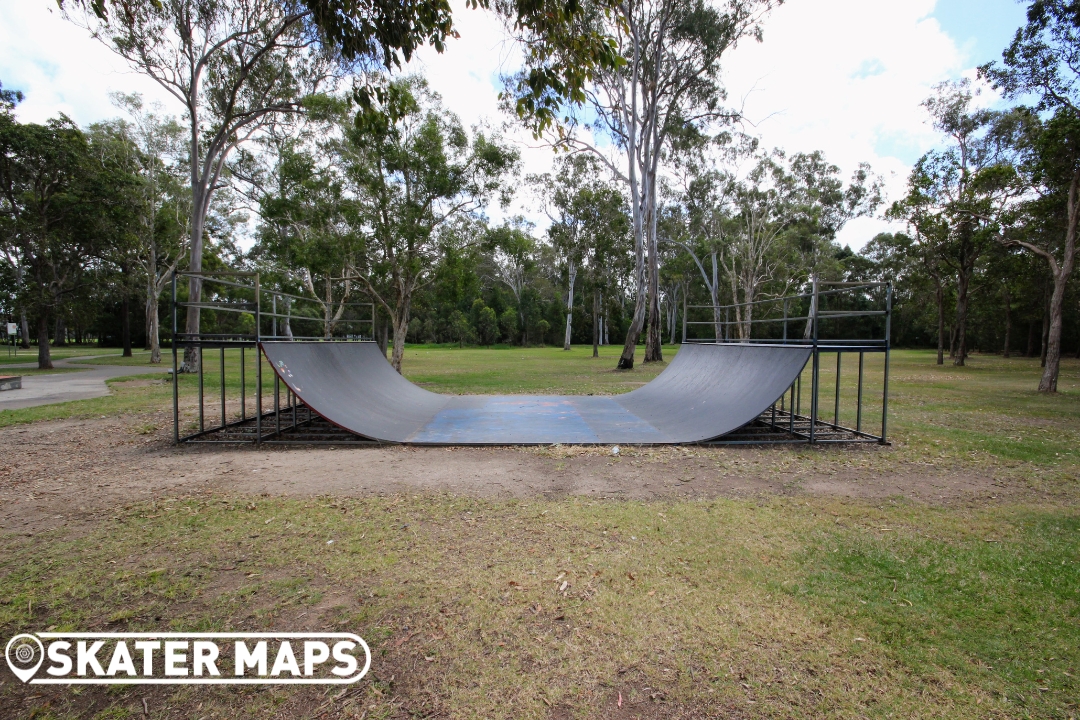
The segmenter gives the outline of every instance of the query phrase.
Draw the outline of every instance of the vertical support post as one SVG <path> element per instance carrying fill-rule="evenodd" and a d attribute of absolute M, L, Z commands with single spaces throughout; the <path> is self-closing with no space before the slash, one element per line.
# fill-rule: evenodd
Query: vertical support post
<path fill-rule="evenodd" d="M 788 328 L 788 299 L 784 297 L 783 304 L 783 344 L 787 344 Z"/>
<path fill-rule="evenodd" d="M 255 306 L 255 339 L 257 346 L 260 341 L 261 335 L 261 299 L 260 278 L 259 273 L 255 273 L 254 278 Z"/>
<path fill-rule="evenodd" d="M 881 437 L 880 442 L 883 444 L 887 443 L 888 390 L 889 384 L 891 338 L 891 315 L 892 287 L 891 283 L 886 283 L 886 289 L 885 354 L 884 369 Z"/>
<path fill-rule="evenodd" d="M 199 429 L 201 433 L 205 429 L 204 416 L 204 368 L 203 349 L 200 341 L 198 346 L 199 362 L 198 385 L 199 413 Z"/>
<path fill-rule="evenodd" d="M 290 397 L 292 412 L 292 426 L 294 430 L 297 425 L 297 408 L 296 395 L 290 391 Z"/>
<path fill-rule="evenodd" d="M 224 428 L 227 423 L 226 404 L 225 362 L 225 348 L 223 344 L 220 350 L 220 386 L 221 408 L 221 426 Z"/>
<path fill-rule="evenodd" d="M 280 424 L 280 379 L 275 370 L 274 377 L 274 403 L 275 425 L 275 433 L 279 434 L 281 429 Z"/>
<path fill-rule="evenodd" d="M 684 288 L 683 299 L 683 305 L 682 326 L 681 341 L 685 346 L 687 339 L 687 310 L 688 312 L 687 303 L 686 292 Z M 601 340 L 603 336 L 601 333 Z"/>
<path fill-rule="evenodd" d="M 246 366 L 245 347 L 241 344 L 240 351 L 240 395 L 241 421 L 246 420 L 246 385 L 245 378 Z"/>
<path fill-rule="evenodd" d="M 730 335 L 729 322 L 730 324 L 730 309 L 728 306 L 725 310 L 725 318 L 723 330 L 723 337 L 725 341 L 729 339 Z"/>
<path fill-rule="evenodd" d="M 774 429 L 776 425 L 776 402 L 773 402 L 771 410 L 771 425 Z"/>
<path fill-rule="evenodd" d="M 791 397 L 789 405 L 789 431 L 794 434 L 795 413 L 795 405 L 796 382 L 793 382 L 790 390 L 791 394 Z"/>
<path fill-rule="evenodd" d="M 277 327 L 277 311 L 276 302 L 277 296 L 275 293 L 272 297 L 272 337 L 276 338 L 278 334 Z"/>
<path fill-rule="evenodd" d="M 171 341 L 172 349 L 173 416 L 174 424 L 174 442 L 178 445 L 180 440 L 178 402 L 178 357 L 177 320 L 177 284 L 176 280 L 177 274 L 174 269 L 171 280 L 172 298 L 172 337 Z"/>
<path fill-rule="evenodd" d="M 862 413 L 863 393 L 864 363 L 864 352 L 860 350 L 859 355 L 858 377 L 857 398 L 857 407 L 856 430 L 861 432 Z"/>
<path fill-rule="evenodd" d="M 256 435 L 255 444 L 260 446 L 262 437 L 262 353 L 260 340 L 261 334 L 260 326 L 261 320 L 261 300 L 259 274 L 255 274 L 255 303 L 256 307 L 255 320 L 256 378 Z"/>
<path fill-rule="evenodd" d="M 811 320 L 813 324 L 813 334 L 812 355 L 813 359 L 812 370 L 812 380 L 810 408 L 810 422 L 809 441 L 812 445 L 815 441 L 815 428 L 817 420 L 818 408 L 820 358 L 818 342 L 819 338 L 819 324 L 816 320 L 819 312 L 818 304 L 819 300 L 817 278 L 813 279 L 813 300 L 814 316 Z"/>
<path fill-rule="evenodd" d="M 833 425 L 834 429 L 839 429 L 839 418 L 841 382 L 841 361 L 842 353 L 838 348 L 837 352 L 836 363 L 835 394 L 834 409 L 834 420 Z"/>

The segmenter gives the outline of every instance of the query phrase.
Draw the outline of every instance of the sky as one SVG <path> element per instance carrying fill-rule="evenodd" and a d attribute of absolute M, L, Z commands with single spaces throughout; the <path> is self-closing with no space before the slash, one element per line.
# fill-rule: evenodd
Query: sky
<path fill-rule="evenodd" d="M 848 176 L 864 161 L 883 179 L 889 201 L 902 197 L 910 167 L 922 153 L 941 143 L 920 105 L 937 82 L 975 75 L 975 67 L 998 58 L 1024 20 L 1025 6 L 1012 0 L 788 0 L 765 20 L 763 42 L 745 41 L 724 57 L 723 75 L 730 103 L 743 110 L 747 131 L 759 137 L 763 148 L 782 148 L 790 153 L 820 150 Z M 83 125 L 119 115 L 108 99 L 110 91 L 139 92 L 177 115 L 183 109 L 153 82 L 129 70 L 121 60 L 79 28 L 62 19 L 53 0 L 0 0 L 0 84 L 26 94 L 16 113 L 24 122 L 41 122 L 62 112 Z M 525 173 L 544 172 L 551 167 L 552 151 L 541 147 L 498 110 L 499 73 L 513 70 L 516 56 L 496 19 L 484 11 L 466 9 L 463 0 L 452 0 L 455 22 L 461 37 L 449 43 L 444 54 L 424 49 L 407 70 L 424 74 L 446 104 L 467 125 L 500 129 L 521 149 Z M 896 229 L 880 218 L 859 218 L 846 225 L 837 240 L 858 250 L 879 231 Z M 520 213 L 544 226 L 536 199 L 525 187 L 507 213 Z M 505 213 L 493 211 L 496 220 Z"/>

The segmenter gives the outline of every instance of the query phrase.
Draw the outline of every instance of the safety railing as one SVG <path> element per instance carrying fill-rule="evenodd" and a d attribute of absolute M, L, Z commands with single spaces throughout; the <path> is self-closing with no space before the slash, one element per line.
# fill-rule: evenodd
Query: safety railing
<path fill-rule="evenodd" d="M 706 315 L 707 319 L 683 320 L 683 342 L 806 347 L 810 349 L 809 368 L 810 393 L 804 408 L 802 386 L 806 368 L 764 414 L 742 431 L 716 441 L 724 443 L 751 442 L 875 442 L 887 445 L 892 288 L 891 282 L 831 282 L 814 280 L 807 293 L 726 305 L 688 306 L 687 311 L 697 311 L 697 318 Z M 864 430 L 867 396 L 867 357 L 880 357 L 880 424 L 875 433 Z M 847 426 L 842 421 L 843 359 L 845 355 L 857 355 L 857 371 L 854 380 L 854 413 Z M 832 419 L 822 418 L 823 356 L 835 354 L 832 388 Z M 713 329 L 713 337 L 687 338 L 688 327 Z"/>

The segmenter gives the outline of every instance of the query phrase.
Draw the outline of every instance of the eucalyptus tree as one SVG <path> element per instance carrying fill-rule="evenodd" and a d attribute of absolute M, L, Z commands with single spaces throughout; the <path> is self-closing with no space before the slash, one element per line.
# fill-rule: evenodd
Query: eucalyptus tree
<path fill-rule="evenodd" d="M 540 262 L 541 248 L 532 234 L 532 226 L 521 218 L 514 218 L 508 223 L 490 229 L 485 233 L 483 248 L 489 260 L 491 278 L 505 286 L 514 297 L 517 330 L 521 332 L 522 345 L 526 343 L 527 319 L 525 315 L 526 291 Z M 514 342 L 513 333 L 508 331 L 508 341 Z"/>
<path fill-rule="evenodd" d="M 722 55 L 747 36 L 761 39 L 761 18 L 778 0 L 726 0 L 715 4 L 700 0 L 630 0 L 618 3 L 586 2 L 574 25 L 583 36 L 599 35 L 611 37 L 620 62 L 592 67 L 583 91 L 550 113 L 551 107 L 532 102 L 534 80 L 549 58 L 526 57 L 525 70 L 507 81 L 505 98 L 516 101 L 515 110 L 538 134 L 545 134 L 553 146 L 573 152 L 589 152 L 600 158 L 629 189 L 635 256 L 635 306 L 618 367 L 632 369 L 637 339 L 648 321 L 645 361 L 662 360 L 658 282 L 659 261 L 657 192 L 662 160 L 673 135 L 694 126 L 703 132 L 738 115 L 721 104 L 725 97 L 720 77 Z M 617 152 L 619 157 L 608 154 L 609 147 Z"/>
<path fill-rule="evenodd" d="M 775 154 L 783 166 L 782 183 L 785 187 L 784 192 L 790 200 L 790 221 L 787 231 L 789 243 L 800 258 L 792 263 L 801 269 L 801 281 L 809 281 L 827 274 L 837 274 L 841 272 L 835 261 L 835 240 L 840 230 L 852 219 L 873 214 L 883 201 L 882 182 L 866 163 L 860 163 L 845 186 L 838 167 L 828 161 L 819 150 L 808 153 L 796 153 L 789 157 L 782 153 Z M 812 331 L 812 322 L 805 325 L 804 337 L 809 339 Z M 810 316 L 815 316 L 817 311 L 811 300 Z"/>
<path fill-rule="evenodd" d="M 183 178 L 186 173 L 184 138 L 184 130 L 175 119 L 163 114 L 160 105 L 147 106 L 139 94 L 113 93 L 112 101 L 126 112 L 131 120 L 111 123 L 113 131 L 123 141 L 116 146 L 123 154 L 116 159 L 125 163 L 139 181 L 130 198 L 134 218 L 135 260 L 141 268 L 144 293 L 147 344 L 151 354 L 151 363 L 161 363 L 159 301 L 174 272 L 186 258 L 189 238 L 188 225 L 190 218 L 189 194 Z"/>
<path fill-rule="evenodd" d="M 751 339 L 755 304 L 764 295 L 779 296 L 812 278 L 820 271 L 821 257 L 833 246 L 837 232 L 852 218 L 873 212 L 881 201 L 880 181 L 872 176 L 867 166 L 861 164 L 845 187 L 838 167 L 827 162 L 820 152 L 789 155 L 777 150 L 767 153 L 754 151 L 746 160 L 752 161 L 747 171 L 741 173 L 698 164 L 691 166 L 685 177 L 682 190 L 673 196 L 665 229 L 669 234 L 664 240 L 686 251 L 695 262 L 712 302 L 716 338 L 721 336 L 723 322 L 730 322 L 741 340 Z M 721 288 L 733 304 L 733 318 L 720 318 Z"/>
<path fill-rule="evenodd" d="M 1000 239 L 1003 225 L 1023 189 L 1016 167 L 1018 154 L 1013 141 L 1018 114 L 998 112 L 976 108 L 970 80 L 938 84 L 935 94 L 924 102 L 936 129 L 948 138 L 948 144 L 943 150 L 926 153 L 916 163 L 909 176 L 907 196 L 893 205 L 889 212 L 895 217 L 905 219 L 918 235 L 930 238 L 939 245 L 942 259 L 956 278 L 956 318 L 957 347 L 953 364 L 964 366 L 967 352 L 967 327 L 971 285 L 978 260 Z"/>
<path fill-rule="evenodd" d="M 734 197 L 737 184 L 731 176 L 714 168 L 704 170 L 696 165 L 682 178 L 683 186 L 680 190 L 669 189 L 670 199 L 661 212 L 659 228 L 661 242 L 672 245 L 684 251 L 693 262 L 709 294 L 713 317 L 714 337 L 718 339 L 723 335 L 720 294 L 721 284 L 720 267 L 734 228 Z M 705 258 L 711 264 L 707 270 Z"/>
<path fill-rule="evenodd" d="M 321 312 L 322 335 L 330 337 L 345 315 L 348 304 L 356 290 L 352 269 L 357 264 L 361 246 L 359 234 L 351 221 L 355 212 L 355 201 L 346 195 L 344 179 L 334 166 L 327 148 L 320 148 L 295 138 L 287 138 L 273 146 L 274 167 L 257 184 L 260 223 L 258 244 L 255 255 L 269 260 L 286 280 L 303 288 Z M 291 334 L 291 326 L 286 325 L 286 334 Z"/>
<path fill-rule="evenodd" d="M 1038 123 L 1038 130 L 1027 138 L 1024 166 L 1030 174 L 1031 186 L 1040 197 L 1031 209 L 1035 215 L 1048 215 L 1056 220 L 1040 234 L 1006 237 L 1007 241 L 1046 261 L 1053 280 L 1049 309 L 1046 361 L 1039 385 L 1039 392 L 1056 392 L 1059 372 L 1065 293 L 1076 264 L 1077 226 L 1080 221 L 1080 26 L 1077 2 L 1067 0 L 1038 0 L 1029 6 L 1027 23 L 1016 32 L 1000 63 L 991 63 L 980 68 L 980 74 L 985 77 L 1009 99 L 1036 98 L 1036 112 L 1053 115 Z"/>
<path fill-rule="evenodd" d="M 301 99 L 333 81 L 335 65 L 312 24 L 310 10 L 290 0 L 161 0 L 157 2 L 115 0 L 115 12 L 106 14 L 103 2 L 68 14 L 138 71 L 154 80 L 183 107 L 186 125 L 190 195 L 189 246 L 188 268 L 196 273 L 202 270 L 203 236 L 214 193 L 228 185 L 228 161 L 236 149 L 286 116 L 301 111 Z M 195 302 L 188 307 L 185 326 L 188 333 L 199 333 L 201 278 L 193 275 L 189 281 L 189 297 Z M 184 370 L 194 371 L 199 357 L 190 347 L 185 353 Z"/>
<path fill-rule="evenodd" d="M 413 296 L 433 281 L 439 258 L 445 253 L 445 243 L 461 243 L 460 235 L 446 231 L 461 218 L 480 215 L 491 200 L 508 201 L 512 189 L 508 181 L 518 170 L 518 153 L 484 132 L 468 133 L 454 114 L 444 109 L 439 98 L 420 77 L 408 77 L 385 83 L 362 104 L 354 124 L 346 128 L 335 159 L 344 177 L 348 193 L 356 199 L 356 227 L 361 243 L 358 259 L 349 272 L 390 316 L 393 339 L 392 364 L 400 373 Z"/>
<path fill-rule="evenodd" d="M 574 296 L 579 274 L 584 274 L 592 299 L 592 311 L 596 328 L 600 307 L 600 296 L 605 288 L 620 240 L 626 233 L 626 201 L 619 189 L 604 177 L 607 173 L 594 156 L 579 154 L 559 157 L 554 173 L 532 178 L 541 188 L 544 209 L 552 223 L 547 233 L 562 262 L 567 280 L 566 321 L 564 335 L 564 350 L 570 350 Z"/>

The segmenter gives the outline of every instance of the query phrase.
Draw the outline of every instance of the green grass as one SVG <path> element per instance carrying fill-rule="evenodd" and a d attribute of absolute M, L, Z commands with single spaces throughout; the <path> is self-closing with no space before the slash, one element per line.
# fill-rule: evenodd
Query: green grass
<path fill-rule="evenodd" d="M 50 346 L 50 356 L 52 360 L 64 359 L 73 357 L 92 356 L 119 356 L 122 352 L 120 348 L 106 348 L 95 345 L 67 345 L 63 347 Z M 29 349 L 5 347 L 0 347 L 0 366 L 8 364 L 37 363 L 38 347 L 34 345 Z"/>
<path fill-rule="evenodd" d="M 467 348 L 419 346 L 407 346 L 403 362 L 403 373 L 409 380 L 435 392 L 454 394 L 616 394 L 630 391 L 649 381 L 666 367 L 666 363 L 642 363 L 643 348 L 639 348 L 634 369 L 630 371 L 615 370 L 622 346 L 604 346 L 599 349 L 600 358 L 593 358 L 591 346 L 574 346 L 568 353 L 560 347 L 540 348 Z M 675 355 L 677 346 L 665 346 L 663 350 L 666 361 Z"/>
<path fill-rule="evenodd" d="M 879 508 L 853 502 L 791 500 L 652 503 L 600 501 L 489 501 L 439 496 L 304 501 L 223 497 L 181 498 L 124 509 L 88 536 L 68 540 L 61 533 L 8 542 L 0 561 L 0 626 L 7 635 L 29 628 L 72 630 L 250 631 L 302 627 L 357 630 L 374 648 L 372 678 L 350 705 L 334 707 L 331 717 L 392 717 L 433 714 L 456 717 L 545 718 L 557 707 L 573 718 L 613 714 L 618 698 L 652 717 L 1070 717 L 1077 696 L 1080 659 L 1080 517 L 1071 509 L 1002 508 L 950 512 L 892 503 Z M 202 716 L 263 715 L 280 706 L 291 716 L 310 716 L 322 697 L 309 690 L 268 690 L 255 694 L 201 688 L 182 695 L 159 689 L 157 702 L 200 708 Z M 134 707 L 144 690 L 72 695 L 61 690 L 46 695 L 60 718 L 79 714 L 81 708 Z M 11 683 L 0 687 L 0 704 L 22 691 Z"/>
<path fill-rule="evenodd" d="M 16 707 L 15 717 L 141 717 L 141 698 L 200 716 L 549 718 L 619 717 L 619 697 L 627 717 L 822 717 L 1075 718 L 1080 666 L 1080 517 L 1075 502 L 1080 471 L 1080 362 L 1065 360 L 1058 396 L 1038 395 L 1038 361 L 976 355 L 967 368 L 937 367 L 929 351 L 896 351 L 892 356 L 889 449 L 800 448 L 751 451 L 723 469 L 795 480 L 803 474 L 955 473 L 989 476 L 1040 491 L 998 506 L 937 507 L 897 500 L 873 502 L 810 497 L 641 503 L 567 499 L 511 501 L 436 495 L 303 499 L 197 495 L 119 508 L 78 536 L 60 528 L 31 538 L 7 536 L 0 545 L 0 634 L 31 630 L 186 630 L 347 629 L 365 636 L 376 654 L 370 681 L 336 701 L 313 689 L 54 689 L 29 692 L 10 683 L 0 685 L 0 707 Z M 406 350 L 405 376 L 438 392 L 609 393 L 629 391 L 659 373 L 660 364 L 615 372 L 616 347 L 594 361 L 590 350 L 418 347 Z M 0 425 L 59 417 L 159 413 L 169 407 L 172 386 L 121 379 L 107 398 L 0 413 Z M 841 421 L 852 423 L 856 359 L 844 356 L 841 379 Z M 618 462 L 635 462 L 642 472 L 665 472 L 666 451 L 629 451 Z M 207 407 L 217 407 L 220 355 L 206 353 Z M 822 362 L 822 415 L 831 416 L 835 358 Z M 226 390 L 235 413 L 240 385 L 237 357 L 227 354 Z M 183 423 L 193 422 L 196 378 L 182 375 Z M 879 408 L 877 379 L 868 382 L 864 421 L 870 430 Z M 688 452 L 719 467 L 732 453 L 696 448 Z M 880 356 L 866 356 L 867 380 L 880 372 Z M 522 450 L 555 456 L 571 448 Z M 254 378 L 254 359 L 248 354 L 246 377 Z M 107 360 L 138 365 L 140 358 Z"/>

